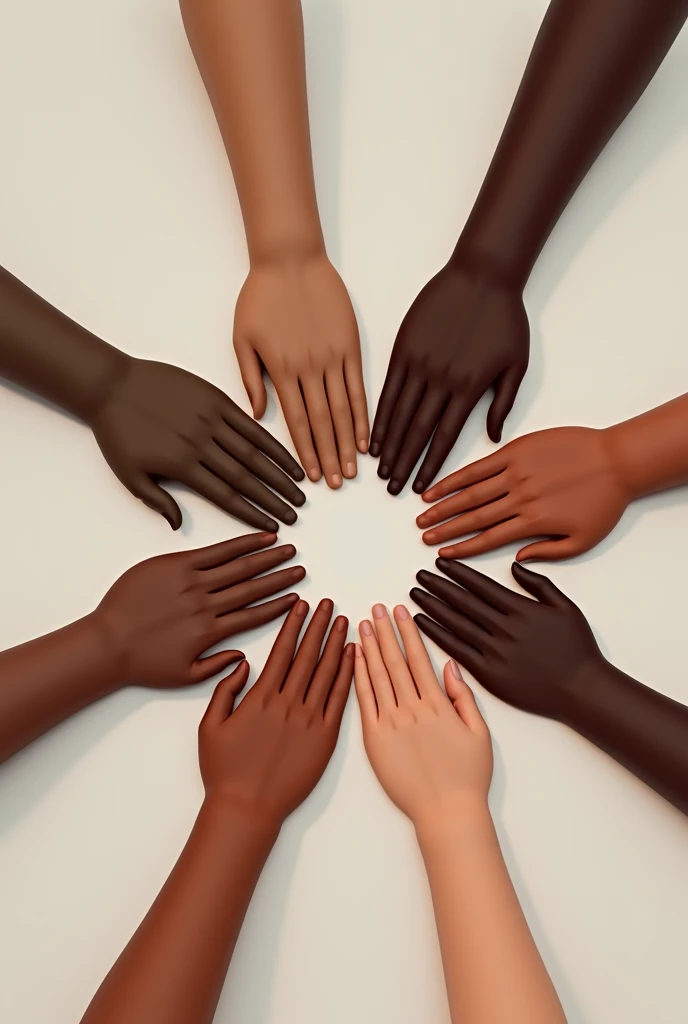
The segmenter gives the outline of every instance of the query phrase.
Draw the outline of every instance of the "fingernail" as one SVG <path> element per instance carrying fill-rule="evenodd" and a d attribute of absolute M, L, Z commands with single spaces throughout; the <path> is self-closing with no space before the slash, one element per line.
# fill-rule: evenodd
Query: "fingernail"
<path fill-rule="evenodd" d="M 303 600 L 299 600 L 295 606 L 296 614 L 301 617 L 305 616 L 308 610 L 308 603 Z"/>
<path fill-rule="evenodd" d="M 373 636 L 373 631 L 372 624 L 367 620 L 363 620 L 360 624 L 360 629 L 361 633 L 367 636 Z"/>
<path fill-rule="evenodd" d="M 276 533 L 272 532 L 263 532 L 259 534 L 258 539 L 262 539 L 266 540 L 270 539 L 274 540 L 278 539 Z"/>
<path fill-rule="evenodd" d="M 424 542 L 432 544 L 436 538 L 436 531 L 431 530 L 424 533 L 423 538 Z"/>
<path fill-rule="evenodd" d="M 359 451 L 364 454 L 368 452 L 368 440 L 364 438 L 358 439 L 357 446 Z"/>
<path fill-rule="evenodd" d="M 331 485 L 336 488 L 341 487 L 342 483 L 342 477 L 338 474 L 333 474 L 331 478 Z"/>
<path fill-rule="evenodd" d="M 414 482 L 412 490 L 416 493 L 421 495 L 425 488 L 424 482 L 421 479 L 418 479 Z"/>
<path fill-rule="evenodd" d="M 350 478 L 356 476 L 356 463 L 352 462 L 348 462 L 345 467 L 345 475 Z"/>
<path fill-rule="evenodd" d="M 299 580 L 303 578 L 306 574 L 305 568 L 301 566 L 295 567 L 292 571 L 292 578 Z"/>
<path fill-rule="evenodd" d="M 378 603 L 373 606 L 373 614 L 376 619 L 381 619 L 385 617 L 386 611 L 383 605 Z"/>
<path fill-rule="evenodd" d="M 297 514 L 292 510 L 290 510 L 284 514 L 284 520 L 287 525 L 292 525 L 296 522 L 297 518 Z"/>
<path fill-rule="evenodd" d="M 317 611 L 326 611 L 331 614 L 334 607 L 334 602 L 330 599 L 325 598 L 320 601 L 318 606 Z"/>
<path fill-rule="evenodd" d="M 383 464 L 378 467 L 378 476 L 382 479 L 387 479 L 390 474 L 390 469 L 387 465 Z"/>
<path fill-rule="evenodd" d="M 317 482 L 320 478 L 320 470 L 316 467 L 312 467 L 308 469 L 308 475 L 309 479 L 313 482 Z"/>
<path fill-rule="evenodd" d="M 409 619 L 410 616 L 408 611 L 405 606 L 401 605 L 395 606 L 394 612 L 397 619 L 401 621 L 405 621 Z"/>
<path fill-rule="evenodd" d="M 454 659 L 450 659 L 449 663 L 453 674 L 457 679 L 463 681 L 463 677 L 458 664 Z"/>
<path fill-rule="evenodd" d="M 369 452 L 372 457 L 378 457 L 380 453 L 381 447 L 379 442 L 372 442 L 369 448 Z"/>
<path fill-rule="evenodd" d="M 362 657 L 363 654 L 361 645 L 357 642 L 355 645 L 355 657 L 360 658 L 358 657 Z"/>
<path fill-rule="evenodd" d="M 345 632 L 348 624 L 346 617 L 341 616 L 337 619 L 335 623 L 335 627 L 339 633 Z"/>
<path fill-rule="evenodd" d="M 392 479 L 389 484 L 387 489 L 390 494 L 394 496 L 398 495 L 401 491 L 403 487 L 402 483 L 396 479 Z"/>

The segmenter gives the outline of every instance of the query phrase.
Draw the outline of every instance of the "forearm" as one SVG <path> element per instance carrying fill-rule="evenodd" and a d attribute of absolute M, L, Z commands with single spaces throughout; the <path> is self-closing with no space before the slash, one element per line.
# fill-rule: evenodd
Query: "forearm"
<path fill-rule="evenodd" d="M 247 818 L 205 801 L 184 850 L 153 906 L 106 978 L 82 1019 L 82 1024 L 150 1024 L 154 1021 L 166 1024 L 211 1024 L 234 948 L 251 896 L 279 829 Z"/>
<path fill-rule="evenodd" d="M 688 16 L 688 0 L 552 0 L 535 42 L 510 115 L 481 190 L 458 245 L 455 254 L 523 286 L 545 242 L 568 201 L 609 139 L 645 90 Z"/>
<path fill-rule="evenodd" d="M 121 373 L 127 358 L 125 354 L 88 332 L 48 303 L 7 271 L 0 267 L 0 375 L 54 403 L 82 419 L 89 420 Z"/>
<path fill-rule="evenodd" d="M 302 11 L 300 0 L 180 0 L 187 35 L 212 104 L 230 160 L 242 210 L 251 262 L 269 260 L 293 253 L 300 255 L 323 251 L 323 240 L 315 192 L 308 117 Z"/>
<path fill-rule="evenodd" d="M 688 393 L 639 416 L 609 428 L 604 432 L 609 442 L 612 459 L 618 468 L 619 477 L 631 496 L 635 498 L 679 485 L 688 483 Z"/>
<path fill-rule="evenodd" d="M 642 684 L 606 662 L 593 666 L 575 682 L 573 698 L 567 708 L 563 721 L 612 757 L 684 813 L 688 813 L 688 708 Z"/>
<path fill-rule="evenodd" d="M 116 659 L 109 648 L 107 638 L 95 615 L 89 615 L 55 632 L 0 653 L 0 764 L 57 724 L 121 686 Z"/>
<path fill-rule="evenodd" d="M 418 839 L 429 879 L 442 955 L 452 1021 L 459 1024 L 563 1024 L 565 1018 L 555 991 L 533 940 L 508 874 L 487 805 L 464 810 L 453 819 L 417 827 Z"/>

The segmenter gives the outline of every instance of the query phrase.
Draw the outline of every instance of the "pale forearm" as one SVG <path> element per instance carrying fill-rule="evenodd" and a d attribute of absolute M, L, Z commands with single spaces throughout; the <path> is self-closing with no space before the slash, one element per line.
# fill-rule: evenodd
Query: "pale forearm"
<path fill-rule="evenodd" d="M 324 249 L 316 198 L 312 164 L 306 86 L 303 23 L 300 0 L 180 0 L 187 35 L 214 110 L 231 164 L 241 205 L 251 261 L 269 260 L 291 254 L 307 255 Z"/>
<path fill-rule="evenodd" d="M 264 863 L 277 836 L 278 829 L 263 822 L 258 823 L 229 812 L 223 807 L 207 802 L 202 807 L 188 841 L 176 865 L 145 919 L 107 976 L 82 1020 L 82 1024 L 150 1024 L 154 1021 L 169 1024 L 211 1024 L 243 919 Z"/>
<path fill-rule="evenodd" d="M 443 961 L 452 1021 L 456 1024 L 563 1024 L 565 1018 L 554 988 L 536 947 L 509 877 L 488 808 L 484 806 L 457 815 L 455 820 L 422 825 L 417 832 L 430 883 Z"/>
<path fill-rule="evenodd" d="M 688 483 L 688 393 L 634 418 L 615 425 L 605 431 L 613 458 L 622 480 L 632 497 L 638 497 L 679 485 Z"/>

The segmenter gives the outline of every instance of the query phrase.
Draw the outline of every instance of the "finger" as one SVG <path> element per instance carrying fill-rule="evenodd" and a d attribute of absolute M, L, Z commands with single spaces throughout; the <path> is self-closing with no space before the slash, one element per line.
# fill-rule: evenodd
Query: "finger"
<path fill-rule="evenodd" d="M 296 566 L 253 579 L 223 590 L 209 596 L 210 611 L 218 618 L 251 605 L 281 591 L 295 586 L 302 581 L 306 574 L 305 569 L 301 566 Z"/>
<path fill-rule="evenodd" d="M 499 377 L 495 387 L 495 393 L 487 417 L 487 429 L 488 435 L 493 442 L 498 443 L 501 439 L 504 421 L 512 408 L 527 367 L 510 367 Z"/>
<path fill-rule="evenodd" d="M 218 683 L 214 691 L 200 724 L 200 730 L 203 731 L 209 727 L 216 727 L 222 724 L 231 714 L 234 706 L 235 699 L 244 687 L 248 679 L 249 673 L 249 664 L 244 658 L 233 672 Z"/>
<path fill-rule="evenodd" d="M 316 667 L 319 661 L 321 648 L 333 613 L 334 605 L 330 599 L 324 599 L 318 605 L 307 628 L 281 690 L 282 694 L 288 699 L 298 703 L 304 701 Z"/>
<path fill-rule="evenodd" d="M 424 542 L 430 544 L 437 544 L 450 539 L 485 530 L 502 522 L 518 519 L 521 532 L 529 529 L 524 520 L 518 516 L 518 507 L 516 501 L 509 493 L 477 508 L 465 512 L 458 516 L 427 531 L 423 535 Z"/>
<path fill-rule="evenodd" d="M 416 614 L 414 620 L 419 629 L 451 657 L 467 668 L 469 672 L 477 678 L 480 678 L 484 662 L 482 657 L 469 645 L 463 642 L 449 631 L 427 616 L 422 614 Z"/>
<path fill-rule="evenodd" d="M 258 529 L 275 533 L 278 529 L 278 523 L 253 507 L 230 486 L 200 463 L 196 463 L 186 475 L 183 481 L 222 510 L 244 523 Z"/>
<path fill-rule="evenodd" d="M 440 690 L 438 681 L 427 651 L 413 619 L 404 605 L 397 605 L 394 610 L 394 616 L 401 635 L 409 667 L 417 690 L 421 698 L 435 697 Z"/>
<path fill-rule="evenodd" d="M 224 670 L 231 664 L 245 657 L 241 651 L 231 650 L 229 651 L 222 651 L 204 658 L 196 659 L 192 664 L 190 671 L 190 680 L 193 685 L 200 683 Z M 242 682 L 240 688 L 245 684 Z"/>
<path fill-rule="evenodd" d="M 436 567 L 453 581 L 471 592 L 480 599 L 490 605 L 498 611 L 507 614 L 513 611 L 518 603 L 516 594 L 511 590 L 503 586 L 477 570 L 457 561 L 453 561 L 443 558 L 438 558 L 435 563 Z"/>
<path fill-rule="evenodd" d="M 251 607 L 242 609 L 214 620 L 213 636 L 212 644 L 218 643 L 227 638 L 259 627 L 283 615 L 295 606 L 299 601 L 299 594 L 291 593 L 282 597 Z"/>
<path fill-rule="evenodd" d="M 287 525 L 293 525 L 297 518 L 296 512 L 235 459 L 221 448 L 214 440 L 210 440 L 202 452 L 202 464 L 221 480 L 238 493 L 249 499 Z"/>
<path fill-rule="evenodd" d="M 254 686 L 256 692 L 265 691 L 265 695 L 278 693 L 290 667 L 302 627 L 309 608 L 308 603 L 303 600 L 298 600 L 293 607 L 282 626 L 268 656 L 263 669 Z"/>
<path fill-rule="evenodd" d="M 314 445 L 307 413 L 302 394 L 297 381 L 291 377 L 287 380 L 275 381 L 275 385 L 287 426 L 301 462 L 311 482 L 317 482 L 321 476 L 321 469 Z"/>
<path fill-rule="evenodd" d="M 357 465 L 357 453 L 351 409 L 342 370 L 326 372 L 325 379 L 325 388 L 335 434 L 340 466 L 344 477 L 351 478 L 356 477 Z"/>
<path fill-rule="evenodd" d="M 305 495 L 282 469 L 259 450 L 257 446 L 242 435 L 243 430 L 241 426 L 233 427 L 223 419 L 216 423 L 213 429 L 213 437 L 216 443 L 256 477 L 283 496 L 286 500 L 299 507 L 305 503 Z M 297 479 L 302 480 L 305 474 L 293 459 L 289 458 L 300 474 Z M 263 428 L 246 417 L 247 422 L 252 427 L 262 430 Z M 291 475 L 296 475 L 294 470 Z"/>
<path fill-rule="evenodd" d="M 453 400 L 445 411 L 434 435 L 427 453 L 413 484 L 413 492 L 422 494 L 434 478 L 451 452 L 462 429 L 479 396 L 467 394 Z"/>
<path fill-rule="evenodd" d="M 458 491 L 488 479 L 502 472 L 507 468 L 508 460 L 506 453 L 508 446 L 482 459 L 476 461 L 449 475 L 424 492 L 422 496 L 425 502 L 434 502 Z"/>
<path fill-rule="evenodd" d="M 463 722 L 474 732 L 487 731 L 487 726 L 479 709 L 472 690 L 465 681 L 457 662 L 453 658 L 444 667 L 443 672 L 446 692 Z"/>
<path fill-rule="evenodd" d="M 410 593 L 411 598 L 426 613 L 465 643 L 470 645 L 478 652 L 482 654 L 486 644 L 489 640 L 489 635 L 480 627 L 469 618 L 454 610 L 439 599 L 419 588 L 413 588 Z"/>
<path fill-rule="evenodd" d="M 323 715 L 329 692 L 338 671 L 343 650 L 345 645 L 348 626 L 348 619 L 343 616 L 338 616 L 332 625 L 321 658 L 316 667 L 306 691 L 305 700 L 311 706 L 322 709 Z"/>
<path fill-rule="evenodd" d="M 401 450 L 394 466 L 392 477 L 388 486 L 389 493 L 395 495 L 400 493 L 412 472 L 420 456 L 430 439 L 441 418 L 448 401 L 447 395 L 442 391 L 427 391 L 412 421 Z"/>
<path fill-rule="evenodd" d="M 222 567 L 226 563 L 246 554 L 268 547 L 276 542 L 278 536 L 273 532 L 263 532 L 244 535 L 240 537 L 195 549 L 185 553 L 191 556 L 193 568 L 197 570 L 208 570 L 218 567 Z"/>
<path fill-rule="evenodd" d="M 325 705 L 325 726 L 336 729 L 338 733 L 350 690 L 354 664 L 354 643 L 346 645 L 340 661 L 339 668 Z"/>
<path fill-rule="evenodd" d="M 526 546 L 518 551 L 514 559 L 519 563 L 529 560 L 549 560 L 554 561 L 572 557 L 589 549 L 592 545 L 584 544 L 571 537 L 563 537 L 556 540 L 537 542 Z"/>
<path fill-rule="evenodd" d="M 283 545 L 239 558 L 206 572 L 203 581 L 209 593 L 219 591 L 260 575 L 271 570 L 280 564 L 294 557 L 296 550 L 293 545 Z"/>
<path fill-rule="evenodd" d="M 409 427 L 420 404 L 428 383 L 421 376 L 415 375 L 407 378 L 404 387 L 395 407 L 382 449 L 378 471 L 378 476 L 382 479 L 389 479 L 394 470 L 398 455 L 408 434 Z"/>
<path fill-rule="evenodd" d="M 382 657 L 393 686 L 399 706 L 417 701 L 419 696 L 411 673 L 397 638 L 386 608 L 380 604 L 375 604 L 373 608 L 374 624 Z"/>
<path fill-rule="evenodd" d="M 342 485 L 342 473 L 338 456 L 332 419 L 322 378 L 308 378 L 301 381 L 309 420 L 321 468 L 329 486 L 336 489 Z"/>
<path fill-rule="evenodd" d="M 253 346 L 248 340 L 234 336 L 234 347 L 243 383 L 251 405 L 254 418 L 261 419 L 266 410 L 267 398 L 261 363 Z"/>
<path fill-rule="evenodd" d="M 465 488 L 458 493 L 439 502 L 416 518 L 416 522 L 419 527 L 426 529 L 450 518 L 481 507 L 502 497 L 509 493 L 509 488 L 505 481 L 505 475 L 501 473 L 494 477 L 474 485 Z M 434 535 L 434 531 L 430 530 L 423 538 L 428 544 L 427 536 Z M 458 522 L 456 526 L 460 529 L 462 523 Z M 462 536 L 460 532 L 454 536 Z"/>
<path fill-rule="evenodd" d="M 515 561 L 511 566 L 513 576 L 526 591 L 543 603 L 555 607 L 560 607 L 565 604 L 571 604 L 570 600 L 560 591 L 550 579 L 541 574 L 536 573 Z"/>
<path fill-rule="evenodd" d="M 260 424 L 253 421 L 234 403 L 228 397 L 222 409 L 223 420 L 226 424 L 258 452 L 263 453 L 287 474 L 294 479 L 300 481 L 304 479 L 304 471 L 285 447 L 268 431 Z M 268 478 L 266 481 L 291 501 L 290 493 L 281 490 L 277 483 Z M 303 493 L 291 485 L 296 495 Z M 275 481 L 282 478 L 275 473 Z M 253 467 L 248 463 L 248 469 Z M 236 457 L 243 461 L 238 454 Z M 294 504 L 301 504 L 298 500 Z"/>
<path fill-rule="evenodd" d="M 375 694 L 361 644 L 355 644 L 354 671 L 354 680 L 357 698 L 360 710 L 363 728 L 369 728 L 378 722 L 378 712 Z"/>
<path fill-rule="evenodd" d="M 445 579 L 427 571 L 422 570 L 417 573 L 416 579 L 424 589 L 456 611 L 466 616 L 493 636 L 497 632 L 500 626 L 500 618 L 504 624 L 504 615 L 497 611 L 489 604 L 485 602 L 469 591 L 452 583 Z"/>
<path fill-rule="evenodd" d="M 396 359 L 393 351 L 383 388 L 375 414 L 369 451 L 374 458 L 379 456 L 386 437 L 389 425 L 406 377 L 406 369 Z"/>
<path fill-rule="evenodd" d="M 463 559 L 484 553 L 521 539 L 529 534 L 525 533 L 521 517 L 517 516 L 486 529 L 479 535 L 457 544 L 443 547 L 439 549 L 439 555 L 444 558 L 453 559 Z"/>
<path fill-rule="evenodd" d="M 170 495 L 156 482 L 146 474 L 138 474 L 130 481 L 123 481 L 131 493 L 150 508 L 164 517 L 174 531 L 180 528 L 182 521 L 182 515 L 178 505 Z"/>
<path fill-rule="evenodd" d="M 358 451 L 365 454 L 368 450 L 370 430 L 366 395 L 360 353 L 360 349 L 355 356 L 346 356 L 344 365 L 345 382 L 353 418 L 354 430 Z"/>
<path fill-rule="evenodd" d="M 361 644 L 374 692 L 379 715 L 385 711 L 390 712 L 396 708 L 396 699 L 391 680 L 381 654 L 377 638 L 369 620 L 363 620 L 359 625 L 359 632 Z"/>

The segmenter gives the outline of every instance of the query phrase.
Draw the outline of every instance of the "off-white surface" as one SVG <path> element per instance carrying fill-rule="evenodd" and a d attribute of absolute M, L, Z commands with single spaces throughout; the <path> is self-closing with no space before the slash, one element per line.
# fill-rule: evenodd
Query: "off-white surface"
<path fill-rule="evenodd" d="M 0 262 L 72 316 L 131 353 L 175 362 L 206 376 L 247 408 L 231 346 L 232 309 L 247 266 L 241 221 L 228 166 L 172 0 L 2 0 L 0 7 Z M 447 256 L 486 172 L 547 0 L 306 0 L 312 126 L 320 203 L 331 254 L 351 290 L 360 321 L 369 403 L 375 408 L 398 323 L 417 291 Z M 126 691 L 78 716 L 12 760 L 0 773 L 0 1019 L 6 1024 L 73 1024 L 168 875 L 201 801 L 195 733 L 212 685 L 170 695 Z M 688 913 L 688 826 L 681 816 L 601 753 L 564 728 L 514 711 L 478 690 L 497 750 L 492 803 L 512 876 L 572 1024 L 677 1024 L 685 1019 L 685 930 Z M 603 426 L 688 391 L 688 200 L 688 34 L 684 32 L 650 88 L 569 206 L 530 281 L 526 295 L 533 336 L 531 366 L 504 436 L 567 422 Z M 410 826 L 385 799 L 363 755 L 357 709 L 351 701 L 336 757 L 315 794 L 286 826 L 253 899 L 217 1017 L 220 1024 L 449 1024 L 427 882 Z M 199 498 L 174 485 L 186 519 L 178 535 L 119 486 L 84 427 L 35 401 L 0 388 L 0 646 L 11 646 L 60 626 L 90 610 L 121 571 L 142 558 L 247 532 Z M 685 489 L 637 504 L 607 541 L 585 557 L 545 570 L 582 606 L 612 661 L 661 691 L 688 703 L 686 608 L 688 496 Z M 375 600 L 403 601 L 418 569 L 434 561 L 413 522 L 423 503 L 410 492 L 389 498 L 370 459 L 363 459 L 359 479 L 335 494 L 312 484 L 298 526 L 281 530 L 310 572 L 301 592 L 313 603 L 328 594 L 355 624 Z M 488 452 L 482 402 L 446 466 L 447 471 Z M 276 628 L 240 640 L 254 667 L 263 663 Z M 513 548 L 472 562 L 505 583 Z M 265 422 L 284 442 L 289 438 L 273 402 Z"/>

